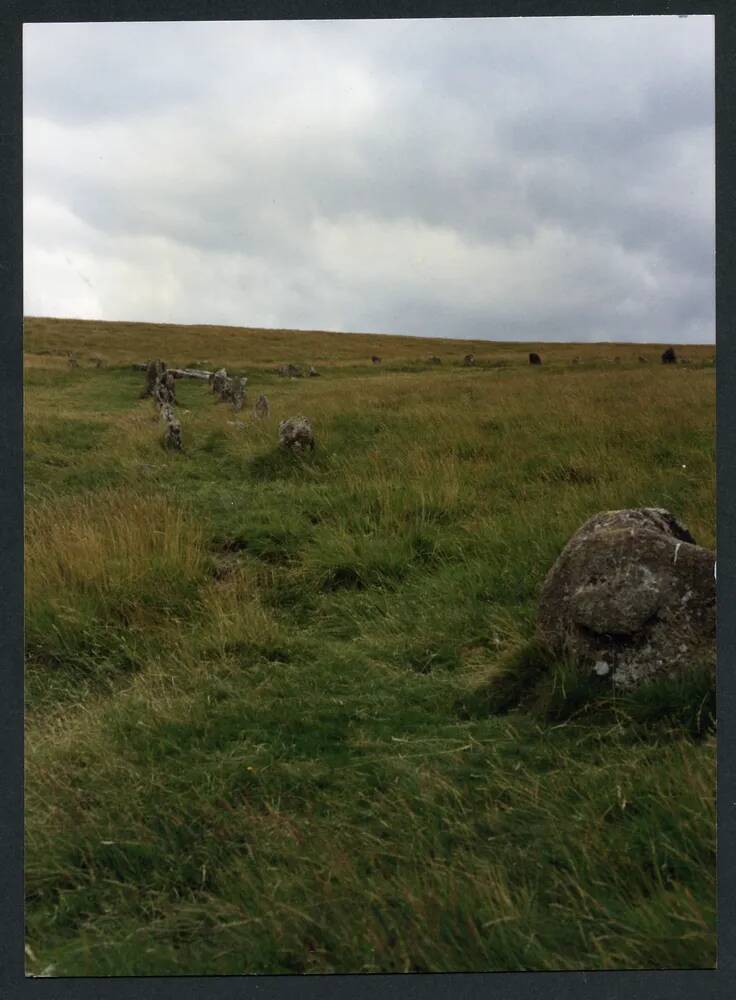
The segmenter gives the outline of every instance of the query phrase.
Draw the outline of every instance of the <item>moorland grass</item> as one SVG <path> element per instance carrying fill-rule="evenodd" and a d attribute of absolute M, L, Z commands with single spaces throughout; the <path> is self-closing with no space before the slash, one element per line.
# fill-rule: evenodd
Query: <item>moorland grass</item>
<path fill-rule="evenodd" d="M 656 504 L 673 510 L 703 545 L 714 546 L 714 373 L 708 348 L 686 348 L 690 366 L 641 365 L 638 354 L 658 358 L 656 346 L 474 344 L 372 336 L 28 320 L 26 334 L 26 867 L 28 970 L 31 974 L 103 975 L 713 967 L 715 960 L 715 791 L 712 681 L 701 672 L 621 698 L 541 654 L 533 644 L 534 607 L 542 579 L 571 533 L 599 509 Z M 262 422 L 218 404 L 200 382 L 176 383 L 185 451 L 169 455 L 160 446 L 161 425 L 130 364 L 154 355 L 174 364 L 225 365 L 249 374 L 249 400 L 266 391 L 272 415 Z M 318 448 L 302 458 L 277 449 L 277 420 L 299 413 L 311 417 Z M 281 380 L 271 368 L 286 361 L 319 365 L 321 379 Z M 545 364 L 531 369 L 525 355 L 536 348 Z M 477 370 L 460 365 L 468 349 L 478 358 Z M 68 369 L 67 351 L 80 358 L 80 368 Z"/>

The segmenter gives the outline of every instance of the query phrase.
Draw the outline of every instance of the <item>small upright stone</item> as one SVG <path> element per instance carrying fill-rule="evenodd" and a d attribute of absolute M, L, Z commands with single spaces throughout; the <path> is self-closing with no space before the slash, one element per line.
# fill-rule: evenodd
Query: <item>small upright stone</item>
<path fill-rule="evenodd" d="M 261 394 L 256 401 L 254 408 L 254 413 L 257 418 L 266 418 L 269 414 L 269 401 L 265 395 Z"/>
<path fill-rule="evenodd" d="M 161 359 L 156 359 L 148 362 L 146 368 L 146 381 L 144 389 L 142 393 L 142 397 L 153 396 L 156 384 L 167 368 L 165 364 Z"/>
<path fill-rule="evenodd" d="M 380 356 L 373 355 L 371 358 L 372 364 L 376 365 L 381 364 L 381 360 L 382 360 Z"/>
<path fill-rule="evenodd" d="M 319 377 L 320 373 L 318 372 L 314 366 L 310 366 L 309 370 L 308 371 L 308 376 L 311 377 Z"/>
<path fill-rule="evenodd" d="M 222 381 L 218 392 L 216 393 L 217 397 L 217 402 L 226 402 L 232 400 L 233 378 L 227 375 Z"/>
<path fill-rule="evenodd" d="M 473 354 L 468 354 L 464 356 L 463 365 L 467 367 L 474 366 L 475 364 L 475 358 Z"/>
<path fill-rule="evenodd" d="M 315 445 L 313 431 L 307 418 L 301 416 L 281 421 L 279 425 L 279 443 L 282 448 L 293 451 L 314 450 Z"/>
<path fill-rule="evenodd" d="M 213 393 L 217 396 L 221 398 L 228 379 L 226 368 L 221 368 L 214 372 L 211 384 Z"/>
<path fill-rule="evenodd" d="M 176 405 L 175 392 L 175 381 L 171 372 L 165 371 L 159 377 L 154 385 L 153 394 L 153 399 L 155 404 L 161 407 L 165 405 Z"/>
<path fill-rule="evenodd" d="M 229 380 L 229 397 L 232 403 L 234 411 L 238 412 L 242 409 L 245 399 L 247 381 L 247 377 L 236 377 Z"/>
<path fill-rule="evenodd" d="M 661 362 L 664 364 L 675 364 L 677 360 L 676 352 L 672 347 L 668 347 L 661 355 Z"/>
<path fill-rule="evenodd" d="M 532 365 L 542 365 L 542 360 L 539 354 L 535 352 L 529 352 L 529 363 Z"/>
<path fill-rule="evenodd" d="M 164 437 L 164 448 L 171 450 L 181 450 L 182 446 L 181 433 L 181 427 L 180 423 L 177 419 L 173 419 L 166 422 Z"/>

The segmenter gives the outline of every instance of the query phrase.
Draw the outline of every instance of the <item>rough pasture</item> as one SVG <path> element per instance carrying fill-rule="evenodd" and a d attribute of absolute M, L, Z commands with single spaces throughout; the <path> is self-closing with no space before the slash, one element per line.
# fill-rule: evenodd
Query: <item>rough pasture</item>
<path fill-rule="evenodd" d="M 572 533 L 598 510 L 659 505 L 673 512 L 703 546 L 714 547 L 714 372 L 711 348 L 686 347 L 690 366 L 660 364 L 663 345 L 518 344 L 30 319 L 25 330 L 28 972 L 81 975 L 702 967 L 715 964 L 715 840 L 712 696 L 699 675 L 602 702 L 566 666 L 543 661 L 533 642 L 536 603 L 544 576 Z M 268 414 L 257 420 L 249 401 L 236 424 L 201 380 L 177 379 L 175 397 L 186 440 L 182 452 L 160 448 L 160 416 L 141 392 L 146 376 L 131 366 L 157 356 L 173 367 L 244 372 L 250 400 L 268 396 Z M 278 424 L 296 414 L 309 418 L 318 447 L 295 455 L 278 447 Z M 317 365 L 321 378 L 284 379 L 275 370 L 284 364 Z M 545 359 L 540 369 L 528 365 L 531 349 Z"/>

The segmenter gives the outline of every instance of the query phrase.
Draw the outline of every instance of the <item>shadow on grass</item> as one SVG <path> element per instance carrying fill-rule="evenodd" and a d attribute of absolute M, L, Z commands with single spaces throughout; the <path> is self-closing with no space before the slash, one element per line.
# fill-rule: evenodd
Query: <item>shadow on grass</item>
<path fill-rule="evenodd" d="M 269 451 L 253 457 L 248 464 L 249 473 L 257 480 L 262 481 L 293 480 L 298 479 L 313 479 L 316 474 L 320 474 L 329 467 L 329 456 L 317 449 L 301 454 L 291 452 L 280 448 L 276 448 Z"/>
<path fill-rule="evenodd" d="M 544 722 L 558 723 L 584 717 L 587 722 L 609 724 L 617 722 L 645 729 L 664 724 L 676 727 L 697 740 L 715 729 L 716 713 L 715 678 L 711 666 L 696 663 L 674 676 L 653 679 L 628 692 L 615 687 L 610 677 L 597 677 L 588 666 L 558 660 L 537 642 L 531 641 L 509 652 L 497 663 L 491 676 L 462 697 L 456 705 L 462 718 L 479 718 L 520 710 Z"/>

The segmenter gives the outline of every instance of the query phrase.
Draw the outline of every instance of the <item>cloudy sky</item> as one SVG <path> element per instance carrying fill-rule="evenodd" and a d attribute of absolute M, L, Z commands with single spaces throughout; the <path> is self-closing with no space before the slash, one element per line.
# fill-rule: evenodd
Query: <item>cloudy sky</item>
<path fill-rule="evenodd" d="M 25 25 L 24 32 L 24 124 L 25 314 L 36 315 L 357 331 L 497 339 L 705 342 L 714 340 L 714 81 L 713 20 L 709 17 L 575 18 Z"/>

